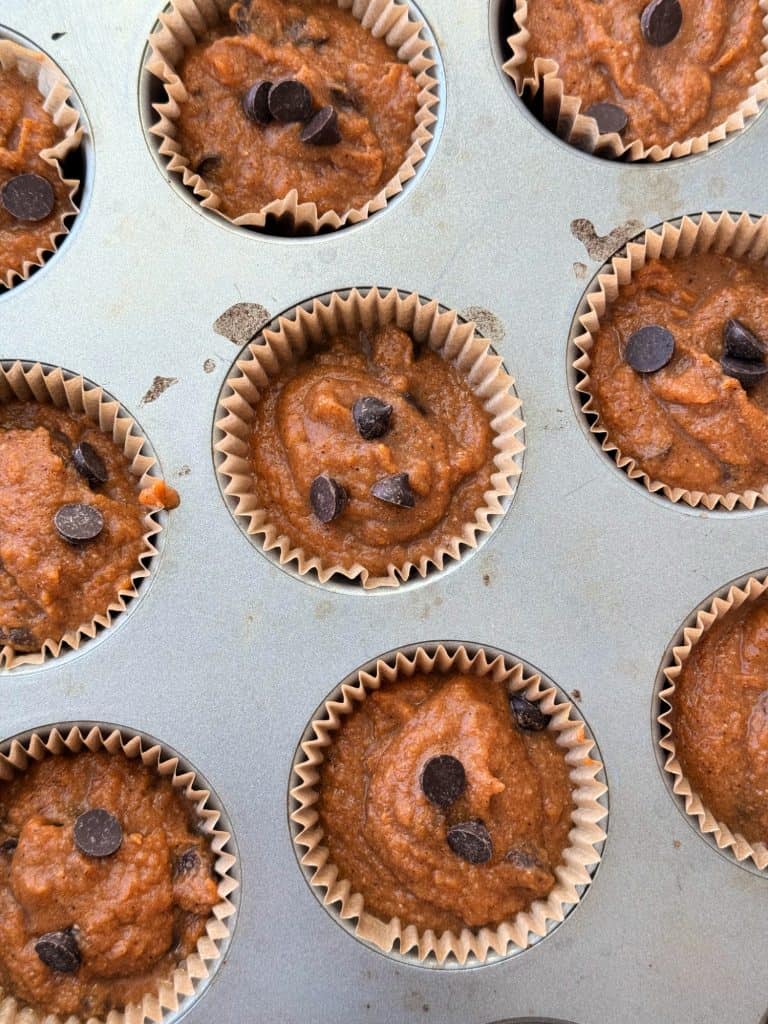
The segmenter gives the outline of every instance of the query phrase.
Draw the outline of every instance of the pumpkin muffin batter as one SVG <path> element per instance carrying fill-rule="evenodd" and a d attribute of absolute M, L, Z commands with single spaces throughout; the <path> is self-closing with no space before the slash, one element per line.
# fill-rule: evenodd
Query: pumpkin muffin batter
<path fill-rule="evenodd" d="M 286 370 L 262 394 L 255 411 L 251 445 L 254 496 L 266 519 L 309 555 L 319 557 L 325 565 L 362 566 L 375 575 L 386 575 L 389 565 L 400 566 L 432 553 L 443 543 L 461 534 L 464 523 L 471 522 L 492 482 L 494 448 L 490 418 L 460 372 L 429 349 L 419 350 L 410 336 L 395 326 L 386 326 L 373 335 L 339 336 L 328 339 L 327 347 Z"/>
<path fill-rule="evenodd" d="M 768 368 L 760 354 L 768 340 L 768 268 L 761 263 L 708 253 L 675 260 L 650 261 L 637 272 L 608 307 L 590 354 L 590 389 L 603 427 L 622 455 L 631 456 L 651 479 L 690 491 L 721 494 L 760 490 L 768 486 Z M 638 329 L 655 324 L 673 334 L 674 352 L 670 361 L 656 372 L 637 372 L 627 361 L 629 339 Z M 752 334 L 758 344 L 751 363 L 728 354 L 728 321 L 736 321 Z"/>
<path fill-rule="evenodd" d="M 38 249 L 50 249 L 50 237 L 62 228 L 62 212 L 70 209 L 68 189 L 53 167 L 41 158 L 40 153 L 58 144 L 63 138 L 63 133 L 43 108 L 44 101 L 35 83 L 26 79 L 16 70 L 0 70 L 0 278 L 9 270 L 21 271 L 24 261 L 36 260 Z M 21 204 L 5 191 L 13 180 L 22 175 L 34 175 L 45 180 L 34 184 L 44 193 L 37 200 L 44 205 Z M 38 218 L 48 207 L 44 194 L 47 189 L 50 211 Z"/>
<path fill-rule="evenodd" d="M 131 574 L 140 568 L 139 557 L 146 548 L 146 508 L 140 504 L 137 481 L 130 471 L 128 459 L 91 419 L 43 403 L 15 401 L 0 405 L 0 646 L 9 645 L 18 651 L 36 651 L 47 638 L 57 640 L 106 611 L 121 589 L 132 589 Z M 88 533 L 81 538 L 66 531 Z M 61 510 L 70 509 L 62 521 Z"/>
<path fill-rule="evenodd" d="M 363 894 L 366 912 L 386 921 L 398 916 L 402 924 L 440 932 L 499 925 L 548 895 L 556 883 L 554 872 L 568 843 L 573 801 L 568 766 L 545 717 L 530 703 L 522 719 L 512 714 L 506 683 L 453 673 L 405 677 L 371 693 L 342 723 L 321 767 L 318 810 L 331 861 L 355 891 Z M 435 789 L 426 766 L 445 759 L 463 765 L 464 788 Z"/>
<path fill-rule="evenodd" d="M 760 68 L 765 33 L 759 0 L 678 0 L 683 18 L 678 32 L 667 43 L 650 42 L 642 30 L 641 17 L 650 4 L 645 0 L 528 0 L 527 28 L 531 36 L 527 49 L 526 75 L 532 75 L 535 58 L 556 60 L 565 93 L 581 99 L 581 113 L 598 103 L 616 104 L 629 120 L 622 134 L 625 143 L 638 138 L 647 146 L 667 146 L 705 133 L 725 121 L 746 98 Z"/>
<path fill-rule="evenodd" d="M 158 982 L 171 976 L 173 969 L 193 951 L 219 898 L 213 875 L 213 856 L 208 842 L 198 833 L 192 808 L 169 782 L 138 762 L 104 752 L 48 757 L 10 781 L 0 784 L 0 986 L 42 1013 L 74 1014 L 81 1018 L 100 1017 L 156 991 Z M 86 819 L 108 822 L 108 830 L 83 829 Z M 112 835 L 115 840 L 106 848 L 103 837 Z"/>
<path fill-rule="evenodd" d="M 377 39 L 334 0 L 242 0 L 231 7 L 229 24 L 211 33 L 186 53 L 178 71 L 188 93 L 178 119 L 178 142 L 182 153 L 221 201 L 220 211 L 232 218 L 257 210 L 297 189 L 300 202 L 315 202 L 319 214 L 362 206 L 375 196 L 396 174 L 410 147 L 420 91 L 412 72 L 381 39 Z M 297 90 L 309 108 L 291 110 L 291 95 L 280 106 L 270 99 L 274 116 L 267 103 L 269 87 L 287 80 L 306 88 Z M 313 111 L 324 111 L 333 122 L 327 131 L 304 134 Z M 247 92 L 260 83 L 266 83 L 263 98 L 246 103 Z"/>
<path fill-rule="evenodd" d="M 724 616 L 709 629 L 691 651 L 676 682 L 671 722 L 677 753 L 684 775 L 709 811 L 720 821 L 752 843 L 768 843 L 768 599 L 761 597 Z"/>

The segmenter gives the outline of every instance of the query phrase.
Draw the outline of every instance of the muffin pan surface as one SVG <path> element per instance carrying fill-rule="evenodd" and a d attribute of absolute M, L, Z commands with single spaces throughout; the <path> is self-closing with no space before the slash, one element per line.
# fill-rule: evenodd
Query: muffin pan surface
<path fill-rule="evenodd" d="M 719 856 L 686 825 L 670 799 L 655 759 L 651 711 L 655 674 L 670 637 L 698 603 L 729 580 L 765 565 L 763 513 L 719 515 L 676 508 L 631 485 L 587 438 L 570 401 L 568 336 L 583 294 L 606 258 L 644 228 L 703 210 L 766 213 L 763 166 L 768 137 L 766 116 L 705 154 L 655 166 L 616 164 L 574 151 L 537 124 L 514 97 L 495 57 L 494 5 L 419 1 L 443 60 L 442 125 L 426 166 L 398 200 L 364 224 L 316 238 L 288 239 L 230 230 L 185 203 L 158 169 L 141 130 L 139 82 L 145 43 L 159 13 L 160 0 L 117 0 L 97 11 L 83 0 L 0 1 L 0 22 L 44 47 L 75 84 L 90 121 L 88 211 L 47 270 L 0 297 L 5 330 L 0 356 L 73 367 L 117 396 L 150 436 L 161 474 L 180 494 L 150 586 L 119 628 L 41 670 L 3 672 L 0 740 L 61 721 L 107 721 L 160 738 L 202 770 L 228 812 L 241 863 L 240 907 L 226 960 L 184 1023 L 253 1021 L 477 1024 L 508 1019 L 564 1019 L 592 1024 L 644 1021 L 758 1024 L 768 1001 L 762 986 L 766 881 Z M 319 905 L 297 867 L 288 821 L 289 770 L 302 730 L 325 695 L 358 666 L 396 645 L 457 638 L 502 648 L 536 664 L 579 703 L 595 735 L 606 767 L 611 817 L 601 868 L 582 907 L 536 947 L 503 963 L 471 970 L 421 970 L 386 958 L 350 938 Z M 425 294 L 474 319 L 516 380 L 525 418 L 525 463 L 513 505 L 486 544 L 454 569 L 372 602 L 350 589 L 333 592 L 303 585 L 263 558 L 236 526 L 221 498 L 211 454 L 217 396 L 240 350 L 259 328 L 233 342 L 212 326 L 236 302 L 259 305 L 266 320 L 320 293 L 368 284 Z"/>

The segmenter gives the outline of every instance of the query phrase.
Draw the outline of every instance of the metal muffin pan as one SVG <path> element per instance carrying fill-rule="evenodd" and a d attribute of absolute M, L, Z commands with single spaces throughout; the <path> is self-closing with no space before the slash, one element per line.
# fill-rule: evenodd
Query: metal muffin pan
<path fill-rule="evenodd" d="M 766 116 L 706 155 L 653 167 L 610 163 L 571 150 L 532 120 L 497 67 L 491 6 L 419 0 L 444 59 L 443 128 L 427 167 L 399 201 L 361 226 L 301 242 L 228 230 L 192 210 L 158 171 L 142 132 L 137 85 L 146 36 L 163 5 L 157 0 L 115 0 L 96 9 L 84 0 L 0 0 L 0 20 L 49 51 L 77 88 L 93 132 L 89 199 L 72 235 L 46 269 L 0 298 L 4 330 L 1 354 L 68 366 L 116 394 L 150 437 L 164 475 L 181 493 L 182 505 L 170 515 L 152 585 L 118 629 L 44 670 L 3 675 L 0 736 L 76 719 L 116 722 L 157 737 L 199 766 L 228 811 L 241 859 L 241 906 L 225 964 L 183 1019 L 190 1024 L 217 1022 L 468 1024 L 539 1016 L 588 1024 L 759 1023 L 768 1006 L 763 974 L 765 881 L 718 856 L 682 821 L 657 768 L 649 711 L 658 663 L 678 625 L 710 591 L 765 564 L 764 518 L 689 514 L 644 498 L 588 443 L 572 407 L 565 359 L 569 330 L 584 289 L 605 259 L 608 234 L 618 241 L 644 226 L 706 209 L 766 211 L 763 167 L 768 135 Z M 458 637 L 502 648 L 532 662 L 578 698 L 605 758 L 612 816 L 604 858 L 588 900 L 543 943 L 508 962 L 468 971 L 426 971 L 395 963 L 349 938 L 317 903 L 296 864 L 286 815 L 292 755 L 315 706 L 352 669 L 383 651 L 436 636 Z M 526 464 L 513 506 L 486 546 L 456 569 L 377 601 L 301 585 L 258 555 L 231 519 L 217 486 L 211 448 L 217 394 L 240 348 L 213 331 L 212 322 L 234 302 L 260 302 L 271 316 L 317 294 L 357 284 L 392 285 L 438 299 L 459 312 L 475 306 L 487 335 L 517 381 L 526 423 Z M 156 377 L 169 379 L 159 398 L 145 400 Z"/>

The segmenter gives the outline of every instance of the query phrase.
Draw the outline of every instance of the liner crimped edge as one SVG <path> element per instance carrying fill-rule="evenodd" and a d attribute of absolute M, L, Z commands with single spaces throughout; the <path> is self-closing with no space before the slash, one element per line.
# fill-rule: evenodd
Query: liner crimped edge
<path fill-rule="evenodd" d="M 112 397 L 80 376 L 58 368 L 44 367 L 41 363 L 27 364 L 5 361 L 0 366 L 0 404 L 14 400 L 42 402 L 78 414 L 84 413 L 111 439 L 130 461 L 130 471 L 137 479 L 137 488 L 148 486 L 156 475 L 156 459 L 142 452 L 146 440 L 136 423 Z M 85 640 L 94 638 L 99 628 L 109 627 L 115 616 L 125 611 L 130 600 L 137 596 L 141 582 L 150 575 L 152 559 L 158 554 L 154 540 L 163 528 L 156 518 L 157 511 L 148 510 L 144 518 L 144 546 L 131 577 L 131 587 L 119 591 L 104 612 L 58 638 L 46 638 L 39 651 L 27 653 L 17 652 L 9 645 L 0 647 L 0 667 L 12 668 L 23 664 L 34 665 L 41 664 L 49 657 L 57 657 L 65 648 L 78 649 Z"/>
<path fill-rule="evenodd" d="M 443 311 L 435 300 L 426 301 L 415 293 L 400 295 L 394 288 L 386 293 L 374 288 L 366 291 L 352 289 L 346 297 L 336 291 L 326 298 L 313 300 L 307 309 L 300 306 L 278 318 L 276 326 L 264 330 L 237 361 L 225 384 L 230 393 L 219 402 L 224 414 L 217 417 L 216 427 L 222 436 L 213 446 L 222 458 L 217 464 L 225 495 L 234 500 L 233 515 L 247 519 L 247 534 L 259 536 L 265 552 L 276 551 L 280 566 L 295 562 L 299 576 L 314 570 L 323 584 L 336 575 L 360 582 L 365 589 L 398 586 L 415 572 L 424 577 L 432 566 L 442 570 L 447 560 L 461 558 L 462 548 L 476 549 L 480 536 L 493 530 L 492 518 L 505 514 L 503 500 L 513 494 L 521 469 L 517 459 L 525 447 L 517 436 L 525 426 L 517 414 L 522 404 L 513 392 L 514 380 L 504 369 L 502 359 L 490 352 L 487 341 L 475 333 L 475 324 L 460 322 L 457 312 Z M 393 322 L 460 370 L 490 416 L 496 450 L 490 491 L 484 493 L 485 504 L 475 512 L 474 520 L 465 524 L 461 533 L 416 562 L 389 566 L 386 576 L 374 576 L 360 563 L 348 568 L 338 565 L 324 565 L 318 556 L 311 556 L 270 522 L 252 494 L 252 470 L 249 457 L 251 425 L 261 391 L 286 367 L 304 355 L 311 344 L 336 331 L 370 330 Z"/>
<path fill-rule="evenodd" d="M 761 578 L 750 576 L 743 585 L 731 585 L 724 597 L 716 596 L 707 607 L 699 610 L 694 625 L 683 628 L 672 651 L 673 663 L 663 670 L 668 684 L 659 692 L 659 701 L 667 708 L 656 718 L 661 730 L 659 745 L 666 753 L 664 768 L 672 777 L 672 792 L 683 799 L 686 813 L 695 820 L 700 831 L 706 835 L 711 835 L 719 849 L 728 851 L 739 861 L 751 860 L 760 871 L 768 868 L 768 846 L 764 843 L 751 844 L 741 833 L 732 831 L 725 823 L 718 821 L 706 807 L 685 776 L 677 755 L 673 724 L 674 702 L 677 682 L 694 647 L 714 624 L 746 603 L 757 599 L 768 591 L 768 572 Z"/>
<path fill-rule="evenodd" d="M 417 111 L 409 149 L 396 175 L 370 200 L 360 207 L 318 214 L 316 203 L 300 202 L 296 188 L 257 210 L 232 218 L 220 211 L 221 199 L 191 167 L 177 138 L 177 121 L 187 94 L 177 68 L 185 52 L 225 18 L 232 0 L 172 0 L 170 8 L 159 16 L 160 27 L 148 38 L 150 52 L 145 68 L 164 84 L 167 100 L 152 105 L 159 119 L 148 131 L 160 140 L 159 153 L 168 159 L 168 171 L 181 175 L 182 182 L 201 202 L 202 207 L 213 211 L 231 224 L 264 229 L 270 216 L 292 222 L 294 232 L 316 233 L 322 229 L 333 230 L 362 221 L 386 206 L 388 201 L 403 190 L 405 183 L 415 176 L 417 165 L 424 160 L 437 118 L 434 108 L 439 104 L 438 81 L 434 74 L 436 63 L 427 53 L 433 44 L 420 34 L 426 27 L 423 21 L 413 19 L 413 7 L 400 0 L 337 0 L 338 6 L 351 14 L 377 38 L 383 38 L 403 62 L 408 64 L 420 88 Z"/>
<path fill-rule="evenodd" d="M 159 744 L 149 745 L 145 739 L 127 729 L 104 725 L 66 723 L 32 734 L 23 740 L 16 739 L 0 747 L 0 780 L 8 780 L 46 757 L 79 752 L 105 750 L 114 755 L 121 754 L 130 759 L 140 759 L 142 764 L 168 779 L 192 806 L 215 856 L 214 869 L 218 879 L 219 902 L 215 906 L 194 952 L 174 969 L 172 976 L 160 982 L 156 991 L 146 994 L 140 1004 L 129 1004 L 121 1011 L 113 1010 L 107 1015 L 106 1024 L 142 1024 L 146 1021 L 162 1022 L 167 1012 L 178 1011 L 184 1000 L 195 994 L 198 982 L 209 977 L 211 971 L 208 965 L 221 957 L 220 945 L 230 937 L 231 931 L 227 921 L 235 912 L 235 906 L 229 897 L 239 886 L 231 872 L 237 858 L 226 850 L 232 835 L 222 827 L 219 810 L 207 806 L 211 792 L 200 787 L 195 772 L 182 766 L 178 757 L 166 754 Z M 0 986 L 0 1024 L 60 1024 L 62 1018 L 57 1015 L 41 1015 L 27 1006 L 23 1006 Z M 91 1017 L 88 1024 L 102 1024 L 101 1019 Z M 77 1017 L 67 1016 L 67 1023 L 79 1021 Z"/>
<path fill-rule="evenodd" d="M 601 439 L 601 447 L 632 480 L 641 482 L 650 493 L 661 493 L 672 502 L 712 510 L 720 506 L 729 511 L 740 505 L 751 510 L 760 502 L 768 503 L 768 483 L 759 491 L 718 493 L 686 490 L 652 478 L 639 467 L 635 459 L 620 452 L 603 423 L 590 389 L 590 353 L 606 311 L 635 273 L 651 260 L 685 258 L 693 254 L 712 252 L 737 258 L 747 258 L 757 262 L 768 260 L 768 215 L 755 220 L 747 213 L 735 214 L 723 213 L 704 213 L 693 218 L 686 216 L 678 223 L 666 222 L 627 244 L 625 251 L 613 257 L 596 278 L 586 296 L 588 311 L 579 316 L 578 323 L 582 330 L 572 341 L 581 354 L 572 364 L 578 375 L 574 390 L 585 399 L 581 403 L 582 412 L 590 419 L 590 431 Z"/>
<path fill-rule="evenodd" d="M 40 248 L 19 266 L 6 268 L 0 276 L 0 285 L 10 289 L 17 280 L 26 280 L 34 268 L 44 265 L 46 255 L 56 251 L 59 239 L 69 233 L 68 220 L 79 212 L 73 198 L 81 182 L 64 178 L 62 162 L 80 146 L 84 134 L 79 115 L 69 101 L 73 90 L 60 70 L 43 54 L 26 48 L 6 39 L 0 39 L 0 69 L 17 69 L 24 78 L 35 82 L 44 102 L 43 106 L 55 124 L 65 135 L 55 147 L 41 151 L 40 156 L 54 171 L 69 191 L 69 200 L 65 209 L 61 210 L 56 228 L 50 234 L 48 244 Z"/>
<path fill-rule="evenodd" d="M 604 767 L 594 756 L 595 748 L 582 720 L 570 718 L 574 705 L 561 699 L 558 690 L 537 674 L 527 674 L 522 664 L 511 657 L 481 649 L 472 655 L 463 645 L 420 645 L 412 654 L 399 650 L 378 660 L 372 672 L 360 671 L 355 684 L 342 684 L 324 703 L 321 716 L 311 722 L 311 737 L 300 744 L 293 773 L 301 781 L 290 790 L 295 842 L 300 863 L 310 875 L 310 882 L 328 912 L 342 920 L 356 919 L 354 934 L 387 954 L 394 949 L 423 961 L 432 955 L 441 966 L 451 957 L 464 966 L 472 957 L 482 962 L 495 955 L 503 958 L 514 947 L 523 950 L 548 933 L 550 922 L 562 922 L 572 906 L 580 902 L 598 864 L 606 834 L 600 823 L 608 813 L 602 799 L 608 788 L 598 778 Z M 455 671 L 506 682 L 511 692 L 522 693 L 552 718 L 549 728 L 557 733 L 557 744 L 564 749 L 573 785 L 572 827 L 562 861 L 555 869 L 556 884 L 546 900 L 536 900 L 530 908 L 496 928 L 464 929 L 458 935 L 449 930 L 437 936 L 433 930 L 421 931 L 396 917 L 386 922 L 366 912 L 362 894 L 354 892 L 330 860 L 317 810 L 321 766 L 344 717 L 352 714 L 370 693 L 400 677 L 421 673 L 444 673 Z"/>
<path fill-rule="evenodd" d="M 763 25 L 765 32 L 760 66 L 745 98 L 726 120 L 703 134 L 675 142 L 665 147 L 657 145 L 646 147 L 640 138 L 625 143 L 618 133 L 600 133 L 595 120 L 581 113 L 581 98 L 565 93 L 564 84 L 559 75 L 559 64 L 553 59 L 538 57 L 533 60 L 532 74 L 525 74 L 530 36 L 527 26 L 528 0 L 518 0 L 514 17 L 519 30 L 506 40 L 513 54 L 503 65 L 503 70 L 513 80 L 519 97 L 528 96 L 541 104 L 543 122 L 563 140 L 583 151 L 604 157 L 634 162 L 644 160 L 655 162 L 703 153 L 712 145 L 745 128 L 748 121 L 759 113 L 762 105 L 768 98 L 768 0 L 760 0 L 760 9 L 764 12 Z"/>

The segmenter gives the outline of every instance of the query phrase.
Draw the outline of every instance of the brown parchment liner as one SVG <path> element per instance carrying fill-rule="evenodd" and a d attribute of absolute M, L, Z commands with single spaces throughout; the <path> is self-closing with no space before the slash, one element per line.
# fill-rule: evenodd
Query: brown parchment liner
<path fill-rule="evenodd" d="M 166 1018 L 167 1011 L 176 1012 L 184 1000 L 195 994 L 197 982 L 210 976 L 209 963 L 220 958 L 220 944 L 232 934 L 226 920 L 235 914 L 235 905 L 228 899 L 240 884 L 230 873 L 237 859 L 225 849 L 232 836 L 222 827 L 219 811 L 207 806 L 211 792 L 199 786 L 194 770 L 183 770 L 177 757 L 165 755 L 160 744 L 150 745 L 141 737 L 126 729 L 107 726 L 65 723 L 33 734 L 22 741 L 16 740 L 0 748 L 0 780 L 9 780 L 46 757 L 79 752 L 105 750 L 113 755 L 121 754 L 129 759 L 140 759 L 142 764 L 170 782 L 194 808 L 202 833 L 209 839 L 210 847 L 215 855 L 214 864 L 220 899 L 206 925 L 206 933 L 198 941 L 196 951 L 178 965 L 170 977 L 160 982 L 155 992 L 147 993 L 140 1004 L 128 1004 L 122 1011 L 110 1010 L 104 1023 L 101 1018 L 89 1017 L 88 1024 L 142 1024 L 146 1021 L 161 1022 Z M 0 985 L 0 1024 L 76 1024 L 84 1019 L 73 1015 L 64 1018 L 56 1014 L 42 1015 L 17 999 Z"/>
<path fill-rule="evenodd" d="M 156 477 L 156 458 L 141 453 L 146 439 L 141 433 L 135 421 L 123 411 L 121 405 L 98 387 L 93 386 L 82 377 L 59 368 L 44 367 L 38 363 L 22 365 L 21 361 L 0 363 L 0 404 L 16 399 L 51 404 L 61 409 L 86 414 L 124 453 L 130 461 L 130 471 L 137 479 L 137 490 L 150 485 Z M 148 509 L 145 518 L 144 546 L 131 577 L 132 587 L 118 591 L 111 604 L 100 615 L 57 638 L 47 638 L 38 652 L 16 652 L 9 644 L 0 648 L 0 667 L 12 668 L 17 666 L 42 664 L 49 657 L 57 657 L 65 648 L 78 649 L 83 642 L 94 637 L 100 627 L 109 627 L 116 615 L 125 611 L 130 600 L 137 596 L 141 582 L 150 575 L 152 559 L 158 554 L 154 539 L 163 527 L 153 516 L 159 511 Z"/>
<path fill-rule="evenodd" d="M 656 718 L 663 731 L 658 745 L 666 752 L 665 769 L 672 777 L 672 789 L 674 794 L 683 798 L 687 815 L 696 819 L 699 830 L 706 835 L 712 835 L 719 849 L 729 851 L 739 861 L 751 860 L 760 870 L 768 869 L 768 846 L 764 843 L 750 844 L 741 833 L 735 833 L 723 822 L 719 821 L 707 809 L 685 776 L 677 755 L 673 724 L 674 699 L 677 681 L 692 650 L 706 632 L 718 621 L 747 602 L 754 601 L 768 591 L 768 573 L 761 578 L 751 577 L 741 586 L 731 585 L 724 597 L 715 597 L 707 608 L 698 612 L 695 625 L 683 627 L 681 642 L 673 647 L 673 664 L 663 670 L 668 685 L 659 692 L 659 700 L 668 707 Z"/>
<path fill-rule="evenodd" d="M 221 199 L 192 168 L 177 138 L 177 120 L 187 93 L 177 69 L 186 49 L 194 45 L 212 28 L 224 20 L 233 0 L 172 0 L 170 8 L 159 16 L 160 27 L 149 38 L 150 53 L 145 68 L 164 84 L 168 100 L 152 105 L 160 120 L 148 130 L 160 140 L 159 153 L 169 159 L 168 170 L 181 175 L 182 181 L 201 201 L 202 207 L 213 211 L 233 225 L 264 228 L 269 216 L 290 220 L 295 231 L 316 233 L 322 229 L 335 229 L 362 221 L 386 206 L 388 200 L 401 192 L 406 182 L 415 176 L 417 165 L 424 159 L 437 117 L 433 109 L 438 105 L 438 82 L 433 72 L 436 62 L 426 54 L 432 44 L 419 35 L 425 27 L 424 22 L 408 18 L 413 8 L 401 0 L 337 0 L 339 8 L 347 10 L 377 38 L 384 38 L 402 62 L 408 64 L 420 88 L 417 111 L 409 149 L 396 175 L 371 199 L 360 207 L 318 215 L 316 203 L 300 202 L 296 188 L 256 210 L 231 218 L 220 210 Z"/>
<path fill-rule="evenodd" d="M 580 150 L 606 158 L 656 162 L 703 153 L 712 145 L 745 128 L 747 121 L 759 113 L 761 106 L 768 97 L 768 0 L 760 0 L 760 9 L 764 12 L 763 25 L 765 32 L 760 66 L 745 98 L 726 120 L 703 134 L 675 142 L 665 147 L 657 145 L 646 147 L 640 138 L 625 143 L 618 133 L 600 133 L 595 120 L 581 113 L 581 98 L 566 94 L 557 61 L 540 57 L 534 59 L 532 75 L 526 76 L 524 71 L 530 34 L 527 29 L 528 0 L 517 0 L 515 15 L 518 31 L 506 40 L 513 54 L 502 68 L 513 80 L 519 96 L 537 97 L 541 106 L 543 123 L 562 139 Z"/>
<path fill-rule="evenodd" d="M 627 244 L 625 253 L 614 256 L 594 281 L 586 300 L 590 310 L 579 317 L 578 322 L 583 331 L 574 338 L 574 345 L 581 354 L 572 364 L 578 372 L 576 391 L 587 398 L 581 409 L 591 420 L 590 431 L 601 438 L 601 447 L 631 479 L 639 481 L 652 493 L 660 492 L 672 502 L 712 510 L 719 506 L 731 512 L 738 505 L 752 510 L 758 502 L 768 502 L 768 483 L 759 491 L 718 493 L 686 490 L 652 478 L 639 467 L 635 459 L 622 454 L 609 435 L 590 390 L 590 353 L 600 326 L 600 320 L 635 272 L 653 259 L 684 259 L 692 254 L 711 252 L 760 262 L 768 260 L 768 216 L 753 220 L 748 213 L 734 214 L 723 212 L 714 214 L 704 213 L 694 219 L 684 216 L 679 224 L 668 222 L 647 231 L 636 240 Z"/>
<path fill-rule="evenodd" d="M 594 744 L 580 719 L 570 717 L 573 705 L 561 699 L 556 688 L 545 682 L 539 674 L 526 675 L 523 665 L 510 658 L 508 666 L 503 655 L 481 649 L 472 655 L 462 644 L 450 649 L 440 644 L 419 646 L 411 655 L 399 650 L 378 660 L 373 672 L 359 671 L 357 683 L 341 685 L 324 704 L 322 716 L 310 723 L 314 737 L 303 742 L 293 770 L 301 781 L 289 793 L 296 806 L 290 817 L 297 827 L 294 837 L 301 866 L 311 870 L 311 886 L 325 890 L 319 898 L 330 914 L 344 920 L 356 918 L 355 935 L 387 953 L 397 947 L 401 954 L 410 953 L 421 962 L 433 955 L 441 966 L 451 957 L 463 965 L 472 957 L 482 962 L 494 954 L 504 957 L 513 945 L 522 950 L 532 944 L 531 936 L 545 937 L 550 921 L 562 922 L 571 906 L 579 903 L 593 876 L 607 834 L 600 824 L 608 812 L 601 800 L 608 788 L 597 778 L 604 766 L 594 756 Z M 553 870 L 557 880 L 550 895 L 496 928 L 464 929 L 460 933 L 424 931 L 397 918 L 385 921 L 366 912 L 362 894 L 354 892 L 330 860 L 316 808 L 321 766 L 344 717 L 353 713 L 370 693 L 400 677 L 433 672 L 443 674 L 453 671 L 506 682 L 511 693 L 522 693 L 552 718 L 549 728 L 557 733 L 557 744 L 563 748 L 573 784 L 573 826 L 560 864 Z"/>
<path fill-rule="evenodd" d="M 69 102 L 72 92 L 71 86 L 51 60 L 41 53 L 26 48 L 6 39 L 0 39 L 0 66 L 3 70 L 16 69 L 26 79 L 35 82 L 44 102 L 43 106 L 55 124 L 65 135 L 55 147 L 41 151 L 40 156 L 50 166 L 69 190 L 69 200 L 65 208 L 59 211 L 58 223 L 50 235 L 48 245 L 38 249 L 18 267 L 0 268 L 0 285 L 10 289 L 17 280 L 28 279 L 33 268 L 44 265 L 46 255 L 56 251 L 59 239 L 69 233 L 68 219 L 80 212 L 74 202 L 74 197 L 80 184 L 78 180 L 65 179 L 61 165 L 63 160 L 80 146 L 84 133 L 78 113 Z"/>
<path fill-rule="evenodd" d="M 474 323 L 460 323 L 457 312 L 441 311 L 437 301 L 424 301 L 415 293 L 402 296 L 394 289 L 384 293 L 375 288 L 364 292 L 353 289 L 346 297 L 336 291 L 326 298 L 313 300 L 309 309 L 299 306 L 279 318 L 275 329 L 266 329 L 247 348 L 225 383 L 232 393 L 220 401 L 225 414 L 217 419 L 216 426 L 223 436 L 213 446 L 223 458 L 217 465 L 225 494 L 235 500 L 234 515 L 248 519 L 247 532 L 259 537 L 265 551 L 276 550 L 280 566 L 295 561 L 299 576 L 314 570 L 322 583 L 337 575 L 359 581 L 366 590 L 384 586 L 397 587 L 415 572 L 424 577 L 432 566 L 442 570 L 446 560 L 461 558 L 461 548 L 476 549 L 481 535 L 494 529 L 490 518 L 504 515 L 503 499 L 513 494 L 521 468 L 516 459 L 525 448 L 518 435 L 525 425 L 517 414 L 522 404 L 513 392 L 514 380 L 504 369 L 501 357 L 490 353 L 487 341 L 476 334 Z M 475 512 L 474 520 L 465 524 L 461 533 L 416 562 L 389 566 L 385 576 L 374 576 L 359 562 L 349 568 L 333 564 L 327 565 L 302 549 L 297 539 L 291 539 L 269 521 L 265 510 L 259 508 L 251 490 L 252 470 L 249 451 L 254 409 L 261 392 L 288 366 L 302 357 L 311 345 L 336 332 L 371 330 L 394 322 L 420 343 L 424 343 L 460 370 L 490 416 L 496 450 L 494 457 L 495 472 L 491 475 L 492 490 L 484 493 L 485 504 Z"/>

